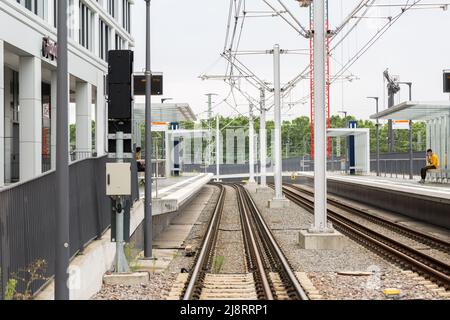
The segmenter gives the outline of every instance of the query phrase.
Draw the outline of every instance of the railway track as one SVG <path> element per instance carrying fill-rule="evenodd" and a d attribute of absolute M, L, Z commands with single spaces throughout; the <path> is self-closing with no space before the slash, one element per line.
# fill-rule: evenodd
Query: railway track
<path fill-rule="evenodd" d="M 430 279 L 446 289 L 450 289 L 450 264 L 428 254 L 423 251 L 394 238 L 388 236 L 376 228 L 368 228 L 367 221 L 374 223 L 390 230 L 392 230 L 418 242 L 423 243 L 436 248 L 446 254 L 450 253 L 449 252 L 450 243 L 443 240 L 408 227 L 397 224 L 393 222 L 374 215 L 355 207 L 345 204 L 334 199 L 329 199 L 327 207 L 328 217 L 336 229 L 380 254 L 385 257 L 411 269 Z M 301 187 L 290 185 L 284 185 L 283 190 L 287 198 L 311 212 L 314 212 L 314 199 L 312 191 Z M 361 220 L 366 219 L 366 224 Z"/>
<path fill-rule="evenodd" d="M 220 194 L 215 208 L 207 229 L 200 252 L 196 256 L 192 271 L 185 278 L 185 283 L 182 293 L 183 300 L 212 299 L 264 299 L 268 300 L 287 299 L 307 300 L 308 297 L 270 231 L 251 197 L 243 186 L 236 184 L 230 184 L 236 194 L 240 217 L 247 270 L 246 274 L 214 274 L 212 270 L 214 255 L 220 223 L 223 213 L 226 189 L 223 184 L 213 184 L 220 188 Z"/>

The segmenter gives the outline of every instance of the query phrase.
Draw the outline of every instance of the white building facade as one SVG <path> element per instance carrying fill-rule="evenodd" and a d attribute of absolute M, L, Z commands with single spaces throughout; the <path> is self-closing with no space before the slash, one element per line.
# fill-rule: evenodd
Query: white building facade
<path fill-rule="evenodd" d="M 57 30 L 57 0 L 0 0 L 0 64 L 3 68 L 0 73 L 0 187 L 6 184 L 31 179 L 55 167 L 56 137 L 56 87 L 57 83 L 56 72 L 57 54 L 56 50 Z M 76 128 L 73 148 L 74 154 L 89 156 L 94 153 L 100 156 L 106 154 L 107 108 L 105 96 L 105 76 L 108 70 L 107 59 L 107 51 L 115 49 L 128 49 L 134 47 L 134 41 L 130 33 L 132 0 L 69 0 L 69 17 L 68 21 L 69 35 L 69 62 L 70 104 L 76 108 Z"/>

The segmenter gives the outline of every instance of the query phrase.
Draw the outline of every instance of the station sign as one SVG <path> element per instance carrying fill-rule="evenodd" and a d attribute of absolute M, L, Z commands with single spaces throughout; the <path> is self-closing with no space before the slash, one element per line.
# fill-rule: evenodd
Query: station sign
<path fill-rule="evenodd" d="M 444 71 L 443 76 L 443 92 L 446 93 L 450 93 L 450 71 Z"/>
<path fill-rule="evenodd" d="M 409 124 L 409 120 L 392 120 L 392 128 L 395 130 L 409 130 L 410 126 Z"/>
<path fill-rule="evenodd" d="M 156 96 L 163 95 L 163 74 L 161 73 L 152 73 L 151 80 L 151 95 Z M 134 77 L 134 95 L 137 96 L 143 96 L 145 95 L 146 83 L 146 79 L 145 74 L 135 74 Z"/>

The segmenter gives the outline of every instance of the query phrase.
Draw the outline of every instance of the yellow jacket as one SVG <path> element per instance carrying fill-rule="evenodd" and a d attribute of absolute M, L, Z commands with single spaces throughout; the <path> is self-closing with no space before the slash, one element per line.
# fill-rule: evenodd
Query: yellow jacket
<path fill-rule="evenodd" d="M 433 166 L 437 168 L 439 168 L 439 160 L 436 154 L 432 154 L 432 156 L 431 157 L 427 157 L 427 159 L 428 165 Z"/>

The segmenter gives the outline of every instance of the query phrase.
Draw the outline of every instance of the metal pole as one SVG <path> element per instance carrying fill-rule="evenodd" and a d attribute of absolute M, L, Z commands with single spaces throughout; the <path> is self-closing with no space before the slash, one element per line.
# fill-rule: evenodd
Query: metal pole
<path fill-rule="evenodd" d="M 376 122 L 376 152 L 377 170 L 377 176 L 380 176 L 380 150 L 379 131 L 379 120 L 377 117 Z M 377 96 L 376 101 L 376 112 L 378 115 L 379 109 L 379 99 Z"/>
<path fill-rule="evenodd" d="M 56 222 L 55 265 L 55 287 L 54 291 L 56 300 L 69 300 L 68 275 L 68 271 L 70 255 L 69 240 L 69 227 L 70 223 L 69 216 L 69 181 L 68 120 L 68 61 L 67 38 L 67 0 L 60 0 L 58 3 L 58 32 L 57 36 L 58 50 L 57 75 L 57 109 L 56 160 L 56 185 L 57 199 Z"/>
<path fill-rule="evenodd" d="M 128 266 L 127 260 L 124 253 L 124 244 L 125 246 L 124 237 L 124 216 L 123 203 L 124 205 L 123 197 L 119 196 L 116 200 L 116 262 L 115 273 L 123 273 L 131 271 Z M 116 162 L 121 163 L 123 162 L 123 144 L 123 132 L 116 132 Z"/>
<path fill-rule="evenodd" d="M 261 87 L 260 92 L 260 105 L 261 109 L 260 124 L 260 177 L 260 183 L 261 187 L 266 187 L 266 162 L 267 152 L 266 129 L 266 120 L 265 97 L 265 89 Z"/>
<path fill-rule="evenodd" d="M 156 199 L 160 198 L 159 197 L 158 189 L 159 173 L 159 164 L 158 143 L 155 144 L 156 164 L 156 172 L 155 185 Z M 159 142 L 159 139 L 156 141 Z M 161 140 L 162 142 L 162 139 Z"/>
<path fill-rule="evenodd" d="M 283 199 L 282 188 L 282 169 L 281 146 L 281 95 L 280 72 L 280 48 L 278 44 L 276 44 L 273 51 L 274 65 L 274 118 L 275 122 L 274 139 L 274 151 L 275 155 L 274 160 L 274 170 L 275 192 L 275 199 Z"/>
<path fill-rule="evenodd" d="M 221 157 L 220 150 L 220 126 L 219 117 L 217 114 L 216 119 L 216 182 L 220 181 L 219 177 L 220 175 L 220 155 Z"/>
<path fill-rule="evenodd" d="M 380 153 L 379 134 L 379 120 L 377 117 L 376 122 L 376 172 L 377 176 L 380 176 Z M 376 101 L 376 114 L 378 114 L 379 110 L 379 97 L 368 97 L 366 98 L 373 99 Z"/>
<path fill-rule="evenodd" d="M 151 0 L 146 0 L 146 68 L 145 73 L 146 77 L 145 122 L 145 159 L 146 163 L 145 170 L 145 185 L 144 220 L 144 258 L 152 258 L 152 147 L 151 118 L 151 72 L 150 29 L 150 10 Z"/>
<path fill-rule="evenodd" d="M 254 143 L 254 127 L 253 110 L 253 106 L 251 103 L 249 106 L 249 179 L 248 183 L 255 183 L 254 161 L 254 150 L 255 152 Z"/>
<path fill-rule="evenodd" d="M 409 158 L 410 166 L 409 179 L 412 180 L 413 180 L 413 124 L 412 120 L 410 120 L 409 125 L 410 126 L 409 131 Z M 412 101 L 412 83 L 407 83 L 409 87 L 409 101 Z"/>
<path fill-rule="evenodd" d="M 314 99 L 315 116 L 314 127 L 314 164 L 314 188 L 315 192 L 314 201 L 314 222 L 313 231 L 318 232 L 327 232 L 327 213 L 326 209 L 327 201 L 327 190 L 326 167 L 327 154 L 326 153 L 326 106 L 325 87 L 326 83 L 325 70 L 325 54 L 326 50 L 325 45 L 326 34 L 325 27 L 325 0 L 313 1 L 314 7 Z"/>

